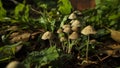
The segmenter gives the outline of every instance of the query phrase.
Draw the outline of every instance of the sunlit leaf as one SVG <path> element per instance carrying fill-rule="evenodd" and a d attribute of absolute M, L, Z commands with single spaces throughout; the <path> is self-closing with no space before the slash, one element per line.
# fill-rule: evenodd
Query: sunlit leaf
<path fill-rule="evenodd" d="M 61 4 L 59 4 L 59 9 L 58 10 L 63 14 L 69 14 L 71 11 L 72 7 L 69 0 L 60 0 L 57 2 Z"/>
<path fill-rule="evenodd" d="M 14 10 L 15 14 L 15 18 L 18 19 L 20 15 L 20 12 L 22 12 L 25 6 L 25 5 L 21 3 L 19 4 L 15 7 L 15 12 Z"/>

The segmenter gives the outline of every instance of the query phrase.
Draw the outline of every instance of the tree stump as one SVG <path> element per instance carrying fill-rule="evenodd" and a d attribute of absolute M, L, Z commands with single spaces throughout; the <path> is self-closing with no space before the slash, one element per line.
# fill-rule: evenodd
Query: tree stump
<path fill-rule="evenodd" d="M 96 7 L 95 6 L 95 0 L 70 0 L 71 4 L 75 10 L 80 10 L 81 11 L 87 9 Z"/>

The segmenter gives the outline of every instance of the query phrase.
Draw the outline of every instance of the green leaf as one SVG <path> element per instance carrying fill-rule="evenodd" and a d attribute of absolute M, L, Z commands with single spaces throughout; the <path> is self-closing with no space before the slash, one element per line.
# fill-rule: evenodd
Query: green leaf
<path fill-rule="evenodd" d="M 96 4 L 97 5 L 101 3 L 101 0 L 95 0 Z"/>
<path fill-rule="evenodd" d="M 1 0 L 0 1 L 0 22 L 2 19 L 3 18 L 6 16 L 6 12 L 7 12 L 3 7 Z"/>
<path fill-rule="evenodd" d="M 112 14 L 110 17 L 109 15 L 109 20 L 112 20 L 120 18 L 120 13 L 118 14 Z"/>
<path fill-rule="evenodd" d="M 63 14 L 69 14 L 70 13 L 72 8 L 71 4 L 69 0 L 60 0 L 58 1 L 59 5 L 57 6 L 59 6 L 58 10 Z"/>
<path fill-rule="evenodd" d="M 62 27 L 65 23 L 67 20 L 68 16 L 64 16 L 63 20 L 61 22 L 60 27 Z"/>
<path fill-rule="evenodd" d="M 22 12 L 25 6 L 25 5 L 21 3 L 19 4 L 15 7 L 15 12 L 14 10 L 15 14 L 15 19 L 19 19 L 20 15 L 21 17 L 20 12 Z"/>
<path fill-rule="evenodd" d="M 29 12 L 30 8 L 29 10 L 29 5 L 26 5 L 25 8 L 24 15 L 22 17 L 24 22 L 29 22 Z"/>
<path fill-rule="evenodd" d="M 116 24 L 116 21 L 111 21 L 109 25 L 112 26 Z"/>
<path fill-rule="evenodd" d="M 4 61 L 12 58 L 14 55 L 16 51 L 16 47 L 20 45 L 21 45 L 22 42 L 20 42 L 10 45 L 6 45 L 2 47 L 0 47 L 0 61 Z"/>
<path fill-rule="evenodd" d="M 31 63 L 35 63 L 40 65 L 37 66 L 40 66 L 48 64 L 52 61 L 53 61 L 59 57 L 58 50 L 57 52 L 56 46 L 53 46 L 49 47 L 47 50 L 47 48 L 39 52 L 40 51 L 34 51 L 30 53 L 28 57 L 23 63 L 27 63 L 24 65 L 27 65 Z"/>

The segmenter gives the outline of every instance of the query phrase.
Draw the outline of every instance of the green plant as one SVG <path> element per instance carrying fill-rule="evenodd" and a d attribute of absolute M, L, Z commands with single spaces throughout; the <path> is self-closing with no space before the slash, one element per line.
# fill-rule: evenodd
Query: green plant
<path fill-rule="evenodd" d="M 15 54 L 17 51 L 17 47 L 23 44 L 21 43 L 23 42 L 18 42 L 18 43 L 7 45 L 6 45 L 2 47 L 0 47 L 0 54 L 1 58 L 0 56 L 0 62 L 4 61 L 9 60 L 12 58 L 14 58 Z"/>
<path fill-rule="evenodd" d="M 46 65 L 51 63 L 51 62 L 56 60 L 59 56 L 58 50 L 59 51 L 56 47 L 57 46 L 52 46 L 50 47 L 40 51 L 35 51 L 31 52 L 28 56 L 23 62 L 25 64 L 26 68 L 30 68 L 30 65 L 33 64 L 35 65 L 35 68 L 39 68 Z M 52 66 L 51 64 L 50 66 Z"/>
<path fill-rule="evenodd" d="M 7 12 L 3 7 L 2 1 L 0 0 L 0 21 L 3 21 L 4 17 L 5 17 Z"/>
<path fill-rule="evenodd" d="M 14 16 L 16 20 L 24 22 L 29 22 L 29 5 L 26 5 L 22 3 L 19 3 L 15 8 L 14 14 L 15 12 Z"/>
<path fill-rule="evenodd" d="M 116 1 L 110 0 L 105 0 L 107 1 L 101 0 L 96 0 L 97 5 L 96 5 L 95 9 L 91 9 L 83 11 L 84 18 L 86 22 L 86 24 L 91 24 L 95 26 L 97 27 L 95 28 L 99 27 L 103 27 L 101 26 L 104 25 L 110 27 L 116 27 L 114 28 L 118 27 L 119 23 L 118 23 L 120 15 L 119 10 L 120 10 L 119 6 L 120 6 L 118 3 L 119 3 L 119 0 L 114 0 Z"/>
<path fill-rule="evenodd" d="M 67 14 L 71 13 L 72 7 L 69 0 L 59 0 L 58 3 L 59 4 L 58 7 L 59 7 L 58 10 L 63 14 Z"/>

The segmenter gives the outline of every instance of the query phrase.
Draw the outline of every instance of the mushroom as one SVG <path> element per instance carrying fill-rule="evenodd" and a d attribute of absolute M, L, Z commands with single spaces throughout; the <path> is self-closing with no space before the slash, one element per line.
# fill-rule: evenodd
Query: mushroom
<path fill-rule="evenodd" d="M 42 36 L 41 40 L 42 39 L 44 40 L 51 39 L 52 35 L 53 34 L 49 31 L 46 31 Z"/>
<path fill-rule="evenodd" d="M 60 42 L 63 42 L 67 40 L 65 37 L 60 37 Z"/>
<path fill-rule="evenodd" d="M 13 61 L 9 63 L 6 67 L 7 68 L 25 68 L 25 66 L 21 63 L 17 61 Z"/>
<path fill-rule="evenodd" d="M 70 23 L 72 23 L 76 20 L 71 20 Z"/>
<path fill-rule="evenodd" d="M 88 61 L 88 55 L 89 43 L 90 42 L 89 39 L 89 35 L 92 34 L 96 34 L 96 32 L 93 28 L 93 27 L 89 25 L 85 27 L 81 32 L 82 34 L 88 36 L 88 39 L 86 49 L 86 61 Z"/>
<path fill-rule="evenodd" d="M 84 36 L 85 35 L 96 34 L 96 32 L 93 28 L 93 27 L 89 25 L 85 27 L 81 32 Z"/>
<path fill-rule="evenodd" d="M 78 33 L 77 32 L 73 32 L 70 36 L 69 34 L 69 39 L 76 40 L 74 39 L 78 39 Z"/>
<path fill-rule="evenodd" d="M 80 27 L 80 23 L 79 20 L 74 20 L 71 25 L 72 27 L 76 26 L 74 27 Z"/>
<path fill-rule="evenodd" d="M 62 33 L 63 31 L 60 27 L 57 31 L 58 34 Z"/>
<path fill-rule="evenodd" d="M 70 28 L 70 25 L 68 24 L 62 26 L 63 29 L 68 28 Z"/>
<path fill-rule="evenodd" d="M 70 27 L 66 27 L 68 28 L 64 28 L 63 32 L 68 33 L 70 33 L 71 29 Z"/>
<path fill-rule="evenodd" d="M 69 19 L 76 19 L 77 18 L 75 14 L 76 13 L 71 13 L 68 18 Z"/>
<path fill-rule="evenodd" d="M 78 27 L 74 26 L 71 28 L 71 30 L 76 31 L 78 31 Z"/>

